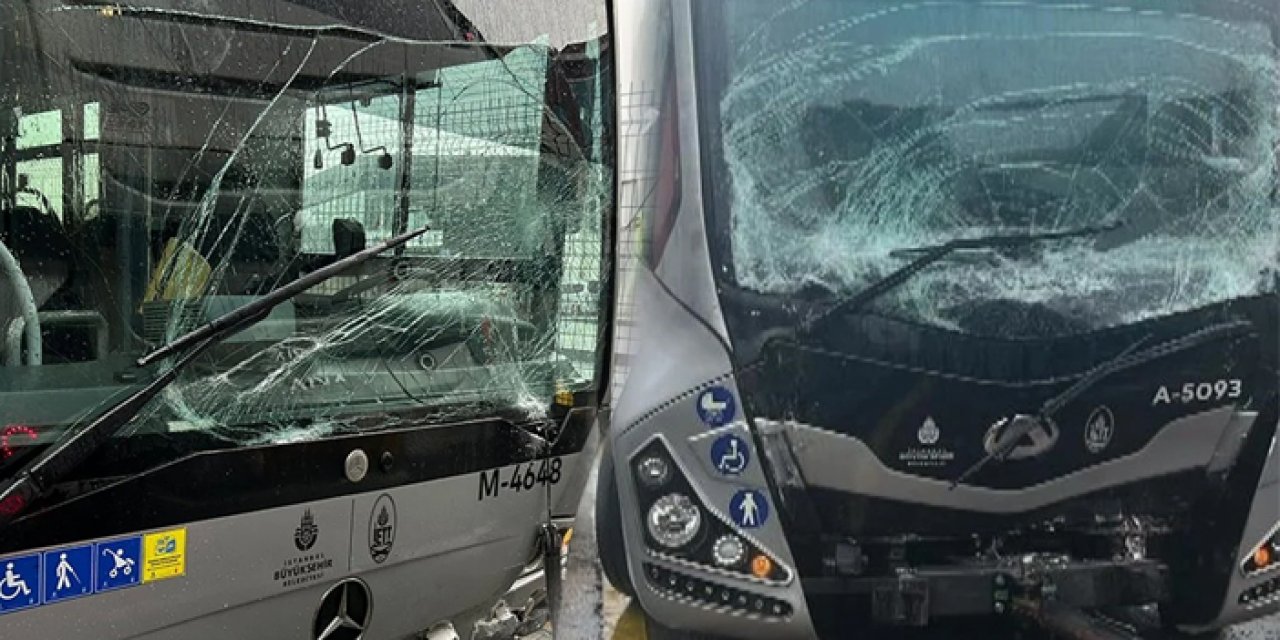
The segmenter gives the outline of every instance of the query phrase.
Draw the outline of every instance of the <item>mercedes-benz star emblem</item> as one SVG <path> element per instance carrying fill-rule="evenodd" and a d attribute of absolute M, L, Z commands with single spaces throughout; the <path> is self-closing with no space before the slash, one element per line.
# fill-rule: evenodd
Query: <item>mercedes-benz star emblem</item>
<path fill-rule="evenodd" d="M 317 610 L 313 626 L 313 640 L 362 640 L 372 614 L 372 600 L 367 585 L 359 579 L 349 578 L 335 585 L 325 593 Z"/>

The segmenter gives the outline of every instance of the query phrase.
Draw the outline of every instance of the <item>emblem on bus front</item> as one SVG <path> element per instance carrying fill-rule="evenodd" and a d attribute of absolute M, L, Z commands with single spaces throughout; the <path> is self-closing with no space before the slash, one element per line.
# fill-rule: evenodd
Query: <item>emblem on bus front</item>
<path fill-rule="evenodd" d="M 345 474 L 348 480 L 352 482 L 358 482 L 362 480 L 367 473 L 369 466 L 368 455 L 361 449 L 354 449 L 348 455 L 345 461 L 344 468 Z"/>
<path fill-rule="evenodd" d="M 368 543 L 371 557 L 376 563 L 382 563 L 389 555 L 394 543 L 396 520 L 396 513 L 394 501 L 388 494 L 382 494 L 376 501 L 370 514 Z"/>
<path fill-rule="evenodd" d="M 304 511 L 299 527 L 295 531 L 294 540 L 296 548 L 300 551 L 306 551 L 312 548 L 316 542 L 318 538 L 319 529 L 315 522 L 311 511 L 308 509 Z"/>
<path fill-rule="evenodd" d="M 1105 405 L 1097 408 L 1090 414 L 1086 422 L 1085 437 L 1085 443 L 1089 452 L 1096 454 L 1100 452 L 1108 446 L 1114 432 L 1114 417 L 1110 409 Z"/>
<path fill-rule="evenodd" d="M 925 445 L 933 445 L 937 443 L 940 438 L 940 430 L 933 419 L 930 415 L 924 422 L 917 432 L 917 438 L 920 444 Z"/>

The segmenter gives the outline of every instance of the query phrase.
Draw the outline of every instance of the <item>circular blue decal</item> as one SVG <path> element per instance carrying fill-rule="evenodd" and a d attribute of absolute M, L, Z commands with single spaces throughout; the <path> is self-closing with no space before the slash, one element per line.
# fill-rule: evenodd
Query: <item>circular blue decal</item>
<path fill-rule="evenodd" d="M 727 434 L 716 439 L 712 445 L 710 454 L 713 467 L 720 473 L 728 475 L 739 475 L 745 470 L 750 461 L 750 453 L 748 445 L 744 439 L 732 434 Z"/>
<path fill-rule="evenodd" d="M 732 421 L 735 414 L 735 399 L 729 390 L 720 386 L 715 386 L 708 389 L 699 395 L 696 407 L 699 417 L 703 423 L 713 427 L 719 427 Z"/>
<path fill-rule="evenodd" d="M 730 514 L 735 523 L 741 528 L 756 528 L 765 524 L 769 515 L 769 508 L 766 496 L 763 492 L 752 489 L 744 489 L 737 492 L 733 497 L 730 503 Z"/>

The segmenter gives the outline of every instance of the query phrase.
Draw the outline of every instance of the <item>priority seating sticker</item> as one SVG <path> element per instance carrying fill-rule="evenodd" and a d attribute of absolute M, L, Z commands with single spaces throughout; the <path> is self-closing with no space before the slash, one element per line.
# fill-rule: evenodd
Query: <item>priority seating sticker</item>
<path fill-rule="evenodd" d="M 185 562 L 186 528 L 179 528 L 144 535 L 143 544 L 143 556 L 142 579 L 144 583 L 185 575 Z"/>

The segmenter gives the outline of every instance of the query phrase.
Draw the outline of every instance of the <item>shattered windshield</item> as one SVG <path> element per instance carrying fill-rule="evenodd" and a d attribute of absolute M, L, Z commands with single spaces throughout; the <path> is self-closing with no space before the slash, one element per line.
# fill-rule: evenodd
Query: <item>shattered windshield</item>
<path fill-rule="evenodd" d="M 427 412 L 444 422 L 498 416 L 517 422 L 539 422 L 564 396 L 599 386 L 611 178 L 600 131 L 611 88 L 599 77 L 600 40 L 553 41 L 545 34 L 494 43 L 459 13 L 426 6 L 389 9 L 326 7 L 324 2 L 201 3 L 112 5 L 0 1 L 0 321 L 0 454 L 6 462 L 25 446 L 49 441 L 149 380 L 162 368 L 139 370 L 131 365 L 140 355 L 283 284 L 406 230 L 428 227 L 428 233 L 280 304 L 265 320 L 211 349 L 126 430 L 126 435 L 197 433 L 214 447 L 268 444 L 396 425 L 397 411 Z"/>
<path fill-rule="evenodd" d="M 959 238 L 1044 233 L 1123 221 L 1123 229 L 1097 236 L 1020 248 L 957 252 L 918 274 L 871 305 L 879 312 L 967 333 L 1016 337 L 1063 335 L 1124 324 L 1273 290 L 1279 222 L 1275 209 L 1278 88 L 1274 13 L 1245 3 L 1208 1 L 1073 3 L 968 1 L 913 3 L 882 0 L 817 0 L 783 4 L 749 0 L 716 3 L 698 16 L 702 119 L 713 140 L 716 199 L 712 210 L 728 242 L 719 255 L 738 286 L 760 293 L 789 295 L 810 286 L 836 297 L 852 294 L 908 263 L 898 249 L 935 245 Z M 995 303 L 1003 310 L 997 323 L 987 311 Z"/>

